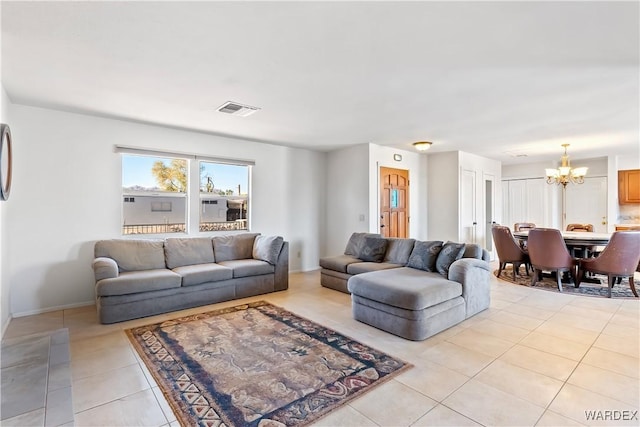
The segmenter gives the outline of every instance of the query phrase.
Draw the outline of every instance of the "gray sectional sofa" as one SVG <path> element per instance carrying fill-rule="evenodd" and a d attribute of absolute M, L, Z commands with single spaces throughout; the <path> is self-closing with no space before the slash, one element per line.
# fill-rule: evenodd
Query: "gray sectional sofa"
<path fill-rule="evenodd" d="M 119 239 L 98 241 L 95 245 L 95 258 L 92 264 L 95 278 L 96 304 L 100 322 L 106 324 L 255 295 L 288 289 L 288 269 L 289 245 L 282 237 L 264 236 L 253 233 L 238 234 L 203 238 L 169 238 L 162 240 L 140 239 Z"/>
<path fill-rule="evenodd" d="M 376 234 L 353 233 L 343 255 L 320 259 L 321 273 L 321 285 L 330 288 L 351 294 L 354 319 L 410 340 L 423 340 L 460 322 L 489 307 L 490 301 L 490 270 L 488 252 L 475 244 L 434 241 L 423 242 L 412 239 L 385 239 Z"/>

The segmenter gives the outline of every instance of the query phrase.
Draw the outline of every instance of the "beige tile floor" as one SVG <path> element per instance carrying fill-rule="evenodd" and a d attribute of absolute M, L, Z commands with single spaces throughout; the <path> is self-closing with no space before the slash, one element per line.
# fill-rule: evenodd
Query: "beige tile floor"
<path fill-rule="evenodd" d="M 66 327 L 70 330 L 73 397 L 76 426 L 175 426 L 177 422 L 156 384 L 128 342 L 123 330 L 130 327 L 252 300 L 266 300 L 412 363 L 413 368 L 319 420 L 319 426 L 347 426 L 404 425 L 427 426 L 528 425 L 551 426 L 574 425 L 640 425 L 639 419 L 587 421 L 585 411 L 620 411 L 611 414 L 628 417 L 640 409 L 640 362 L 639 357 L 640 301 L 571 296 L 518 286 L 493 278 L 491 308 L 423 342 L 407 341 L 355 321 L 351 317 L 349 296 L 320 286 L 318 272 L 291 274 L 290 287 L 287 291 L 111 325 L 98 325 L 94 306 L 14 319 L 3 337 L 7 338 Z"/>

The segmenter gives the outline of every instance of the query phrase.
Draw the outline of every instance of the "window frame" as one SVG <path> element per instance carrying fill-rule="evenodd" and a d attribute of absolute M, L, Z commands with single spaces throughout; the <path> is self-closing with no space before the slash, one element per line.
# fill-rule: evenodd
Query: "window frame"
<path fill-rule="evenodd" d="M 227 161 L 222 162 L 199 158 L 197 162 L 198 182 L 200 183 L 201 176 L 200 175 L 201 163 L 211 163 L 228 165 L 233 166 L 247 167 L 246 174 L 247 183 L 246 206 L 246 213 L 245 218 L 242 219 L 246 225 L 246 228 L 225 228 L 218 230 L 202 230 L 202 206 L 207 199 L 203 199 L 203 195 L 207 195 L 198 188 L 198 213 L 197 217 L 198 221 L 197 225 L 199 233 L 217 233 L 223 231 L 227 231 L 249 232 L 251 227 L 250 220 L 250 208 L 251 204 L 250 200 L 251 196 L 251 165 L 243 164 L 238 164 Z M 210 205 L 218 204 L 219 200 L 226 197 L 221 195 L 219 199 L 214 200 L 210 199 L 209 201 L 215 201 L 216 203 L 210 203 Z M 228 224 L 233 224 L 239 220 L 234 221 L 224 221 Z M 229 209 L 228 204 L 228 198 L 227 201 L 227 209 Z"/>
<path fill-rule="evenodd" d="M 252 171 L 255 161 L 251 160 L 217 157 L 207 155 L 157 150 L 127 146 L 115 145 L 114 151 L 120 155 L 120 165 L 121 169 L 120 180 L 120 205 L 121 209 L 120 228 L 120 237 L 168 237 L 177 235 L 199 235 L 203 236 L 234 232 L 251 232 L 252 204 Z M 122 177 L 123 155 L 134 155 L 185 160 L 187 164 L 187 187 L 184 194 L 185 200 L 185 232 L 124 234 L 123 229 L 125 204 Z M 236 230 L 200 231 L 201 194 L 200 189 L 200 162 L 217 163 L 238 166 L 247 166 L 247 196 L 246 229 Z M 127 197 L 137 197 L 137 195 Z"/>

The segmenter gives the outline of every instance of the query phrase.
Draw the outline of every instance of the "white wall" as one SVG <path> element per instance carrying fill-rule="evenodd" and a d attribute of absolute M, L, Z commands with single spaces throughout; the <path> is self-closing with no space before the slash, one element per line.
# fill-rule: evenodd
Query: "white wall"
<path fill-rule="evenodd" d="M 515 179 L 524 179 L 545 177 L 545 168 L 557 168 L 559 162 L 552 161 L 547 162 L 541 162 L 520 164 L 502 165 L 502 180 Z"/>
<path fill-rule="evenodd" d="M 327 153 L 326 182 L 326 240 L 325 255 L 335 255 L 343 253 L 348 240 L 352 232 L 378 232 L 374 229 L 370 229 L 369 176 L 369 148 L 367 143 L 354 146 Z"/>
<path fill-rule="evenodd" d="M 0 336 L 4 334 L 11 318 L 10 301 L 10 289 L 9 282 L 7 278 L 7 264 L 5 261 L 5 256 L 8 252 L 8 245 L 6 219 L 5 209 L 8 204 L 12 202 L 11 198 L 7 201 L 0 201 L 0 322 Z M 10 101 L 4 89 L 4 87 L 0 86 L 1 92 L 0 117 L 0 122 L 12 126 L 9 114 L 9 110 L 11 105 Z"/>
<path fill-rule="evenodd" d="M 324 233 L 317 218 L 321 215 L 325 154 L 173 129 L 18 105 L 12 105 L 12 128 L 17 142 L 14 147 L 14 179 L 10 203 L 4 208 L 3 219 L 12 226 L 2 228 L 11 243 L 11 251 L 3 251 L 3 270 L 12 290 L 11 309 L 14 316 L 89 303 L 94 300 L 94 282 L 91 267 L 94 240 L 120 237 L 121 205 L 121 156 L 113 152 L 115 144 L 160 150 L 177 151 L 221 157 L 254 160 L 252 196 L 252 230 L 268 235 L 277 234 L 292 242 L 294 249 L 289 268 L 294 271 L 314 268 L 317 264 Z"/>
<path fill-rule="evenodd" d="M 640 169 L 640 156 L 636 153 L 635 155 L 619 156 L 615 156 L 616 166 L 617 166 L 617 170 L 621 170 Z"/>
<path fill-rule="evenodd" d="M 288 211 L 288 239 L 290 243 L 290 271 L 307 271 L 319 268 L 319 259 L 324 252 L 327 229 L 325 225 L 325 212 L 327 192 L 325 188 L 326 154 L 300 149 L 287 149 L 288 166 L 286 178 L 288 199 L 283 201 Z"/>
<path fill-rule="evenodd" d="M 369 227 L 371 231 L 380 230 L 380 200 L 379 177 L 379 168 L 384 167 L 408 170 L 410 183 L 409 200 L 410 219 L 409 228 L 409 237 L 421 240 L 426 240 L 427 232 L 427 190 L 426 173 L 427 163 L 426 156 L 419 153 L 391 148 L 374 144 L 369 144 L 369 198 L 370 202 L 369 213 Z M 396 161 L 392 158 L 394 154 L 399 154 L 403 157 L 401 161 Z"/>
<path fill-rule="evenodd" d="M 454 152 L 431 153 L 427 155 L 428 165 L 428 174 L 429 178 L 427 184 L 428 190 L 428 240 L 458 241 L 459 233 L 459 185 L 460 179 L 459 152 Z"/>

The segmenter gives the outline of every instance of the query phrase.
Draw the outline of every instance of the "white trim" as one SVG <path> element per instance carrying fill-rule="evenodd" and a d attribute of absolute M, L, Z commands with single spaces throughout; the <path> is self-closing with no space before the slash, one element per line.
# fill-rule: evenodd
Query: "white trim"
<path fill-rule="evenodd" d="M 304 269 L 296 270 L 291 270 L 290 269 L 289 274 L 298 274 L 311 272 L 316 271 L 322 270 L 320 266 L 316 266 L 314 267 Z"/>
<path fill-rule="evenodd" d="M 156 150 L 127 146 L 115 145 L 113 150 L 117 153 L 160 157 L 181 158 L 191 160 L 196 160 L 212 162 L 232 165 L 249 166 L 255 166 L 255 160 L 237 159 L 211 156 L 207 155 L 188 153 Z"/>
<path fill-rule="evenodd" d="M 13 318 L 14 317 L 10 314 L 5 324 L 2 329 L 0 336 L 0 339 L 3 339 L 5 334 L 7 330 L 9 325 Z"/>
<path fill-rule="evenodd" d="M 95 305 L 95 301 L 91 300 L 93 301 L 89 301 L 83 302 L 56 306 L 42 309 L 32 310 L 27 311 L 18 313 L 14 313 L 12 317 L 15 318 L 23 317 L 27 316 L 40 314 L 62 310 Z"/>

